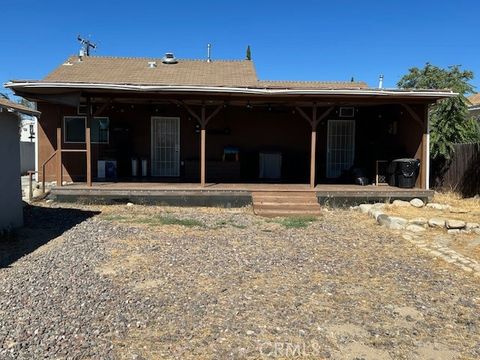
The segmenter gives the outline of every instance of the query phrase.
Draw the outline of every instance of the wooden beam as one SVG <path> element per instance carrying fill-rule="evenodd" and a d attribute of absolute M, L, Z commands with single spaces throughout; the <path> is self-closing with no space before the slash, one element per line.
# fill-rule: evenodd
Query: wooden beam
<path fill-rule="evenodd" d="M 295 108 L 304 119 L 307 120 L 308 123 L 312 126 L 313 126 L 312 122 L 312 118 L 311 118 L 298 106 L 295 107 Z"/>
<path fill-rule="evenodd" d="M 105 110 L 113 101 L 114 100 L 110 98 L 108 101 L 103 104 L 102 105 L 99 109 L 96 110 L 93 116 L 96 116 L 94 117 L 101 115 Z"/>
<path fill-rule="evenodd" d="M 207 125 L 209 121 L 219 113 L 223 107 L 223 105 L 219 105 L 206 119 L 205 121 L 205 125 Z"/>
<path fill-rule="evenodd" d="M 430 162 L 429 155 L 429 130 L 428 115 L 429 117 L 428 109 L 428 105 L 425 105 L 424 116 L 423 132 L 422 137 L 422 153 L 420 174 L 421 174 L 420 184 L 422 189 L 429 189 L 429 166 Z"/>
<path fill-rule="evenodd" d="M 335 106 L 331 106 L 318 117 L 315 117 L 314 124 L 315 129 L 316 129 L 319 123 L 323 120 L 334 110 Z"/>
<path fill-rule="evenodd" d="M 56 154 L 57 158 L 57 186 L 60 187 L 63 185 L 63 173 L 62 152 L 62 133 L 61 128 L 61 124 L 59 126 L 56 130 L 57 144 Z M 61 123 L 61 118 L 60 121 Z"/>
<path fill-rule="evenodd" d="M 91 140 L 91 132 L 92 114 L 91 101 L 89 96 L 87 99 L 87 109 L 86 126 L 85 131 L 86 153 L 86 178 L 87 186 L 92 187 L 92 169 Z"/>
<path fill-rule="evenodd" d="M 180 102 L 180 104 L 191 114 L 189 115 L 193 116 L 201 125 L 202 121 L 201 117 L 194 112 L 185 102 Z"/>
<path fill-rule="evenodd" d="M 420 126 L 423 130 L 424 125 L 424 121 L 421 118 L 413 109 L 410 105 L 401 103 L 402 107 L 406 109 L 409 114 L 411 115 L 415 122 L 420 125 Z"/>

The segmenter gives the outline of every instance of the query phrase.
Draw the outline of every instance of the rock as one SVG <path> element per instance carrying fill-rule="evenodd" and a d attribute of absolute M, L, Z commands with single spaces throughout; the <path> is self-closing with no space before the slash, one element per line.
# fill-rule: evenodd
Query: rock
<path fill-rule="evenodd" d="M 128 207 L 134 206 L 134 204 L 130 202 L 129 202 L 125 205 Z"/>
<path fill-rule="evenodd" d="M 421 217 L 419 218 L 415 218 L 408 221 L 409 224 L 419 225 L 420 226 L 427 227 L 428 223 L 428 220 L 425 218 L 421 218 Z"/>
<path fill-rule="evenodd" d="M 448 210 L 452 213 L 457 213 L 461 214 L 468 213 L 469 211 L 469 210 L 461 208 L 450 208 L 450 210 Z"/>
<path fill-rule="evenodd" d="M 409 222 L 406 219 L 399 217 L 394 216 L 390 216 L 390 222 L 399 224 L 403 226 L 404 226 Z"/>
<path fill-rule="evenodd" d="M 380 215 L 384 214 L 383 211 L 372 208 L 369 212 L 369 215 L 375 219 L 376 221 Z"/>
<path fill-rule="evenodd" d="M 255 333 L 255 332 L 251 330 L 247 330 L 246 333 L 248 335 L 254 335 Z"/>
<path fill-rule="evenodd" d="M 49 204 L 53 202 L 53 200 L 52 199 L 47 199 L 49 200 L 45 200 L 47 201 L 45 202 Z"/>
<path fill-rule="evenodd" d="M 43 196 L 43 193 L 41 189 L 34 189 L 33 192 L 33 197 L 36 198 Z"/>
<path fill-rule="evenodd" d="M 369 212 L 373 205 L 369 204 L 362 204 L 358 206 L 359 210 L 363 213 L 369 213 Z"/>
<path fill-rule="evenodd" d="M 385 214 L 382 214 L 378 216 L 377 219 L 376 219 L 379 224 L 383 226 L 387 226 L 390 222 L 390 220 L 389 216 Z"/>
<path fill-rule="evenodd" d="M 408 231 L 416 233 L 421 232 L 423 232 L 427 230 L 422 226 L 417 225 L 413 224 L 411 224 L 406 227 L 407 232 Z"/>
<path fill-rule="evenodd" d="M 473 232 L 476 234 L 480 235 L 480 228 L 477 228 L 473 229 Z"/>
<path fill-rule="evenodd" d="M 421 199 L 415 198 L 410 201 L 410 205 L 415 206 L 413 207 L 419 208 L 423 207 L 425 205 L 423 201 Z"/>
<path fill-rule="evenodd" d="M 447 233 L 451 235 L 459 234 L 460 233 L 460 229 L 449 229 L 448 231 L 447 229 Z"/>
<path fill-rule="evenodd" d="M 392 203 L 393 206 L 397 206 L 401 207 L 404 206 L 402 207 L 410 206 L 410 203 L 408 201 L 398 200 L 394 200 Z"/>
<path fill-rule="evenodd" d="M 437 210 L 446 210 L 450 208 L 450 205 L 447 205 L 435 203 L 430 203 L 426 204 L 426 207 L 431 208 Z"/>
<path fill-rule="evenodd" d="M 467 230 L 471 230 L 475 229 L 480 228 L 480 224 L 479 223 L 467 222 L 465 228 Z"/>
<path fill-rule="evenodd" d="M 428 220 L 428 224 L 430 227 L 437 228 L 441 228 L 445 227 L 446 220 L 439 218 L 430 218 L 432 219 Z"/>
<path fill-rule="evenodd" d="M 466 224 L 464 221 L 463 221 L 451 219 L 449 220 L 447 220 L 445 224 L 446 224 L 447 229 L 461 229 L 465 228 Z"/>

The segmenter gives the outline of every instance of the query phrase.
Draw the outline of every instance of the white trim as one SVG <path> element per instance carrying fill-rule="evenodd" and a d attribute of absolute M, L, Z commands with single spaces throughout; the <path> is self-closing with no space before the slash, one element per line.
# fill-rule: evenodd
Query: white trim
<path fill-rule="evenodd" d="M 63 117 L 63 130 L 62 128 L 63 136 L 63 143 L 68 144 L 84 144 L 87 142 L 83 141 L 78 142 L 74 141 L 67 141 L 66 138 L 66 131 L 65 120 L 68 118 L 83 118 L 84 122 L 84 126 L 86 130 L 86 116 L 78 115 L 69 115 Z M 105 142 L 99 142 L 91 141 L 92 144 L 108 145 L 109 143 L 109 137 L 110 129 L 109 127 L 107 134 L 107 141 Z M 109 117 L 105 116 L 99 116 L 97 117 L 93 117 L 93 119 L 105 118 L 110 120 Z"/>
<path fill-rule="evenodd" d="M 78 83 L 34 82 L 7 82 L 4 86 L 15 90 L 19 90 L 27 88 L 58 88 L 81 89 L 113 90 L 134 91 L 146 92 L 150 91 L 159 92 L 192 92 L 225 93 L 253 94 L 260 95 L 352 95 L 357 96 L 418 97 L 445 98 L 457 96 L 458 94 L 451 91 L 421 90 L 416 91 L 412 90 L 390 89 L 287 89 L 278 89 L 238 87 L 201 86 L 181 85 L 140 85 L 118 84 L 96 83 Z"/>

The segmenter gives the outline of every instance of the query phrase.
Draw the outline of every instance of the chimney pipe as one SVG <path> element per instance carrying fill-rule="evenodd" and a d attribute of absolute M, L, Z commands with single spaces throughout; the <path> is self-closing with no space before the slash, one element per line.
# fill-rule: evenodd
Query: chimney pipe
<path fill-rule="evenodd" d="M 212 60 L 211 59 L 211 44 L 209 44 L 211 43 L 207 44 L 207 62 L 209 62 L 209 64 Z"/>
<path fill-rule="evenodd" d="M 385 75 L 381 74 L 379 76 L 379 83 L 378 88 L 381 89 L 383 88 L 383 84 L 384 76 Z"/>

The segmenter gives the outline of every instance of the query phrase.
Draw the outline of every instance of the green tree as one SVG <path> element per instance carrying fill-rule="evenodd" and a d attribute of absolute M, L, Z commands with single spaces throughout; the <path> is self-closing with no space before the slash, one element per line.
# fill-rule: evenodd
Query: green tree
<path fill-rule="evenodd" d="M 463 143 L 476 142 L 480 141 L 480 130 L 476 121 L 469 116 L 468 109 L 468 102 L 465 95 L 474 92 L 474 88 L 470 83 L 474 76 L 473 72 L 468 70 L 462 70 L 460 65 L 449 66 L 445 69 L 427 63 L 424 68 L 411 68 L 408 73 L 401 78 L 397 85 L 401 88 L 410 89 L 449 89 L 457 93 L 459 96 L 441 100 L 429 108 L 431 142 L 431 156 L 433 161 L 442 167 L 450 159 L 456 143 Z"/>
<path fill-rule="evenodd" d="M 248 45 L 246 51 L 246 60 L 251 60 L 251 50 L 250 45 Z"/>

